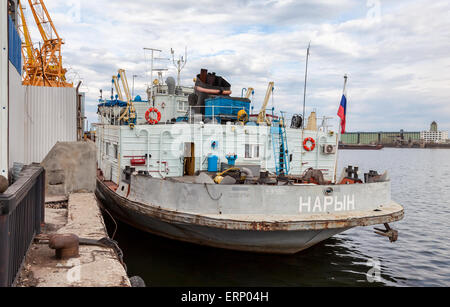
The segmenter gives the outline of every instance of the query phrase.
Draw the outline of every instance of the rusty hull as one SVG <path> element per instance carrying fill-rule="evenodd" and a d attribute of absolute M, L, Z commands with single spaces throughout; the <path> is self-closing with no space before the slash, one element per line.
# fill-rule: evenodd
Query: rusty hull
<path fill-rule="evenodd" d="M 281 215 L 241 214 L 195 214 L 162 208 L 159 204 L 151 204 L 134 201 L 113 191 L 104 181 L 97 179 L 97 196 L 102 202 L 104 207 L 117 218 L 130 225 L 144 231 L 168 238 L 203 245 L 221 248 L 262 253 L 285 254 L 295 254 L 335 235 L 358 226 L 368 226 L 393 222 L 401 220 L 405 214 L 402 207 L 394 202 L 381 206 L 375 210 L 324 214 Z"/>

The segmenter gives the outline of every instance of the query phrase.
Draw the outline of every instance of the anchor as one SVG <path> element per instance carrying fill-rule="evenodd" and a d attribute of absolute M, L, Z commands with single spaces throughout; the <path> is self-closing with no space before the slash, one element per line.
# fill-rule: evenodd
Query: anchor
<path fill-rule="evenodd" d="M 391 243 L 398 241 L 398 231 L 391 228 L 389 224 L 387 223 L 384 224 L 384 225 L 386 229 L 385 230 L 377 228 L 375 228 L 375 233 L 379 235 L 388 237 Z"/>

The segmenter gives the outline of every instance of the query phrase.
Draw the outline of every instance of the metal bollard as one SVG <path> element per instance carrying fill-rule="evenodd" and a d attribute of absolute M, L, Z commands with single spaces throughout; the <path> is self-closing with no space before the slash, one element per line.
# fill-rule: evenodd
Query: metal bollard
<path fill-rule="evenodd" d="M 56 250 L 56 259 L 64 259 L 75 258 L 79 256 L 79 237 L 73 234 L 60 234 L 56 235 L 50 236 L 49 245 L 50 248 Z"/>

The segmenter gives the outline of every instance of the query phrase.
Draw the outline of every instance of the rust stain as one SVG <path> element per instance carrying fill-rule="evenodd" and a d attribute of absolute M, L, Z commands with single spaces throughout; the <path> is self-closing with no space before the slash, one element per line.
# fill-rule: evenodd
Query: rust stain
<path fill-rule="evenodd" d="M 291 220 L 281 222 L 279 221 L 258 221 L 240 220 L 235 216 L 227 220 L 225 215 L 209 216 L 198 215 L 185 213 L 164 209 L 151 204 L 145 205 L 127 199 L 115 194 L 111 188 L 109 183 L 98 180 L 103 193 L 106 193 L 117 202 L 129 210 L 170 223 L 179 223 L 196 225 L 215 228 L 235 230 L 264 231 L 290 231 L 315 230 L 349 228 L 360 226 L 368 226 L 394 222 L 403 219 L 404 213 L 403 209 L 399 210 L 400 206 L 390 211 L 378 212 L 369 216 L 357 216 L 353 213 L 341 214 L 331 214 L 321 218 L 314 216 L 306 216 L 301 220 L 295 220 L 295 217 Z"/>

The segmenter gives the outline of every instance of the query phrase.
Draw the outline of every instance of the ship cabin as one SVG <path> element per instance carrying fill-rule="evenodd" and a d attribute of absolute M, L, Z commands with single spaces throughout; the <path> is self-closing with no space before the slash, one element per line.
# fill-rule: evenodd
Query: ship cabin
<path fill-rule="evenodd" d="M 165 82 L 155 82 L 148 92 L 149 99 L 143 100 L 138 96 L 131 101 L 120 101 L 117 96 L 109 100 L 100 99 L 98 107 L 99 122 L 96 126 L 96 139 L 98 159 L 98 167 L 104 179 L 119 186 L 121 181 L 133 174 L 161 178 L 196 182 L 203 172 L 218 184 L 224 183 L 232 177 L 241 184 L 257 183 L 278 184 L 282 178 L 297 179 L 293 181 L 299 184 L 309 183 L 301 180 L 309 170 L 320 170 L 320 176 L 309 176 L 309 180 L 330 183 L 336 183 L 336 169 L 339 134 L 329 130 L 325 119 L 320 127 L 314 111 L 306 122 L 298 115 L 290 115 L 267 108 L 267 102 L 274 89 L 270 84 L 262 111 L 255 111 L 249 96 L 237 98 L 231 96 L 231 86 L 224 78 L 203 70 L 196 78 L 195 87 L 186 87 L 176 86 L 174 79 L 169 77 Z"/>

